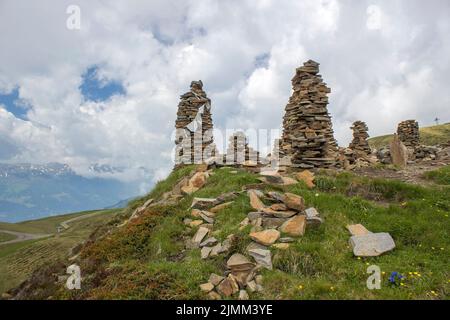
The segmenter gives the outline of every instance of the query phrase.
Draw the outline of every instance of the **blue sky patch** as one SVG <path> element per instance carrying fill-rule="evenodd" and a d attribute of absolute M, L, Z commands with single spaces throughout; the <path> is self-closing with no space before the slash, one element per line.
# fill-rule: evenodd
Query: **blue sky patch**
<path fill-rule="evenodd" d="M 28 120 L 27 116 L 27 112 L 29 108 L 26 104 L 21 101 L 19 97 L 19 88 L 15 88 L 12 92 L 5 94 L 0 93 L 0 105 L 1 105 L 5 106 L 7 111 L 11 112 L 15 117 L 24 120 Z"/>
<path fill-rule="evenodd" d="M 90 101 L 99 102 L 107 100 L 113 96 L 120 95 L 125 95 L 126 93 L 125 89 L 122 84 L 118 81 L 108 81 L 100 80 L 98 76 L 98 66 L 94 66 L 87 69 L 85 73 L 82 76 L 83 81 L 80 87 L 81 92 L 85 100 Z"/>

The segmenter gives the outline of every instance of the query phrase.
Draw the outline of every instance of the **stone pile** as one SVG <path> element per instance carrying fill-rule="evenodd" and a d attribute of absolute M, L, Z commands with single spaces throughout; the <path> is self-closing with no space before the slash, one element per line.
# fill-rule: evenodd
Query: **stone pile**
<path fill-rule="evenodd" d="M 407 121 L 399 122 L 397 130 L 397 134 L 401 142 L 408 148 L 414 148 L 418 146 L 419 146 L 420 142 L 419 127 L 418 122 L 414 120 L 405 120 Z"/>
<path fill-rule="evenodd" d="M 363 158 L 368 156 L 372 153 L 367 139 L 369 136 L 368 132 L 368 128 L 365 122 L 357 121 L 353 123 L 351 128 L 353 131 L 353 139 L 349 146 L 350 149 L 354 151 L 356 158 Z"/>
<path fill-rule="evenodd" d="M 200 80 L 191 82 L 190 91 L 180 96 L 181 100 L 178 106 L 177 118 L 175 123 L 176 133 L 175 143 L 176 145 L 176 164 L 183 164 L 201 163 L 208 158 L 215 155 L 216 149 L 213 143 L 213 139 L 212 132 L 213 126 L 211 114 L 211 102 L 203 89 L 203 82 Z M 206 147 L 209 155 L 204 157 Z"/>
<path fill-rule="evenodd" d="M 249 197 L 251 207 L 256 211 L 248 213 L 247 218 L 241 222 L 241 227 L 248 225 L 252 225 L 250 236 L 258 245 L 270 246 L 278 241 L 283 243 L 287 242 L 281 238 L 281 233 L 289 237 L 298 237 L 304 234 L 307 224 L 315 225 L 322 223 L 322 219 L 315 208 L 306 208 L 303 198 L 297 195 L 290 193 L 285 193 L 271 192 L 265 193 L 259 190 L 249 189 L 247 193 Z M 270 205 L 266 205 L 260 200 L 262 198 L 271 203 Z"/>
<path fill-rule="evenodd" d="M 248 140 L 244 133 L 240 131 L 234 133 L 230 136 L 228 145 L 226 155 L 224 155 L 224 160 L 226 164 L 242 165 L 246 162 L 251 161 L 257 164 L 260 160 L 259 152 L 250 147 L 248 143 Z"/>
<path fill-rule="evenodd" d="M 281 153 L 291 157 L 292 167 L 309 168 L 324 168 L 333 167 L 336 163 L 337 142 L 334 138 L 331 119 L 327 109 L 328 101 L 327 95 L 331 90 L 326 85 L 319 74 L 319 64 L 309 59 L 303 66 L 296 69 L 296 73 L 292 80 L 293 92 L 285 109 L 285 115 L 283 119 L 283 131 Z"/>

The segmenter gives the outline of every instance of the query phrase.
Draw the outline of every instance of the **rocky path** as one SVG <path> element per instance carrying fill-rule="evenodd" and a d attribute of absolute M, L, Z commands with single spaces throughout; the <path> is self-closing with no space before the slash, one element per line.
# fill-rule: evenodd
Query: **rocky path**
<path fill-rule="evenodd" d="M 0 243 L 0 246 L 3 245 L 21 242 L 29 240 L 34 240 L 49 237 L 53 235 L 51 234 L 34 234 L 18 232 L 11 231 L 0 229 L 0 232 L 5 233 L 12 235 L 17 237 L 15 239 L 3 242 Z"/>
<path fill-rule="evenodd" d="M 432 183 L 428 180 L 424 179 L 423 174 L 426 172 L 438 169 L 449 164 L 450 164 L 450 160 L 445 161 L 430 161 L 418 163 L 410 164 L 405 168 L 401 170 L 396 170 L 388 168 L 384 169 L 377 168 L 371 167 L 367 167 L 353 170 L 355 174 L 366 176 L 372 178 L 378 178 L 393 179 L 402 181 L 408 183 L 423 185 L 428 185 Z"/>

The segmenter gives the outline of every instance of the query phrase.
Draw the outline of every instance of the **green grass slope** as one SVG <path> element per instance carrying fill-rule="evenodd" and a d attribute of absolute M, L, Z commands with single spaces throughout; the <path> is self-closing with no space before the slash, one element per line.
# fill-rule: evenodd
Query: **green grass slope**
<path fill-rule="evenodd" d="M 432 126 L 428 127 L 424 127 L 419 129 L 420 133 L 420 140 L 422 144 L 427 145 L 434 145 L 446 143 L 450 140 L 450 122 L 445 124 Z M 371 147 L 378 149 L 389 144 L 392 139 L 393 135 L 382 135 L 384 136 L 373 137 L 368 140 Z"/>
<path fill-rule="evenodd" d="M 97 215 L 78 220 L 70 224 L 70 228 L 60 233 L 47 238 L 36 240 L 30 240 L 22 242 L 2 245 L 1 242 L 15 239 L 12 235 L 0 232 L 0 294 L 18 285 L 32 274 L 32 272 L 43 266 L 53 263 L 60 259 L 67 260 L 71 248 L 87 239 L 92 232 L 98 227 L 103 225 L 121 210 L 109 210 L 99 211 Z M 0 223 L 0 229 L 18 232 L 37 234 L 52 234 L 56 233 L 56 227 L 62 222 L 77 217 L 82 217 L 94 212 L 90 211 L 27 221 L 13 224 L 9 223 Z"/>
<path fill-rule="evenodd" d="M 433 185 L 423 187 L 390 180 L 365 178 L 348 173 L 336 173 L 324 171 L 317 175 L 315 189 L 309 189 L 302 183 L 286 187 L 267 185 L 264 189 L 295 193 L 304 197 L 307 205 L 316 207 L 326 221 L 318 228 L 308 227 L 304 236 L 299 238 L 287 251 L 272 249 L 274 269 L 262 271 L 264 292 L 249 295 L 254 299 L 447 299 L 450 288 L 449 258 L 450 240 L 449 230 L 450 190 L 447 186 Z M 245 248 L 249 241 L 249 227 L 239 231 L 239 224 L 252 209 L 246 193 L 242 193 L 231 205 L 217 214 L 213 234 L 219 240 L 223 240 L 232 232 L 238 238 L 228 253 L 202 260 L 199 249 L 184 250 L 183 236 L 192 237 L 196 229 L 189 230 L 183 223 L 184 218 L 190 217 L 190 207 L 193 197 L 215 197 L 228 191 L 240 191 L 243 186 L 259 182 L 256 174 L 236 169 L 216 169 L 203 188 L 173 205 L 164 205 L 151 208 L 140 217 L 122 228 L 103 228 L 104 236 L 99 236 L 83 248 L 78 262 L 84 275 L 81 291 L 68 291 L 62 284 L 36 278 L 31 284 L 40 289 L 28 292 L 27 298 L 84 299 L 205 299 L 206 295 L 199 290 L 199 285 L 207 281 L 211 273 L 222 274 L 227 260 L 234 253 L 246 253 Z M 373 232 L 390 232 L 396 243 L 396 249 L 381 256 L 369 258 L 355 258 L 348 243 L 350 236 L 345 226 L 350 223 L 361 223 Z M 164 181 L 160 182 L 148 196 L 135 200 L 123 213 L 129 214 L 149 198 L 159 198 L 163 193 L 172 189 L 176 182 L 190 171 L 193 167 L 186 167 L 175 171 Z M 367 267 L 374 264 L 380 266 L 383 273 L 381 290 L 370 290 L 366 288 Z M 388 284 L 388 276 L 395 271 L 401 273 L 405 278 L 402 285 L 395 286 Z M 63 269 L 56 266 L 41 273 L 50 275 Z"/>

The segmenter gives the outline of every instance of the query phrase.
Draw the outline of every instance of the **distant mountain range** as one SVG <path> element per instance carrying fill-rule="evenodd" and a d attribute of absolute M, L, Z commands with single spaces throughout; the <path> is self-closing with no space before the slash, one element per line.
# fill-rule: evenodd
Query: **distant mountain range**
<path fill-rule="evenodd" d="M 121 182 L 115 179 L 95 178 L 87 178 L 76 174 L 68 165 L 53 163 L 41 165 L 29 164 L 0 164 L 0 221 L 11 222 L 34 219 L 52 215 L 111 207 L 125 206 L 128 199 L 135 197 L 138 193 L 138 186 Z"/>

